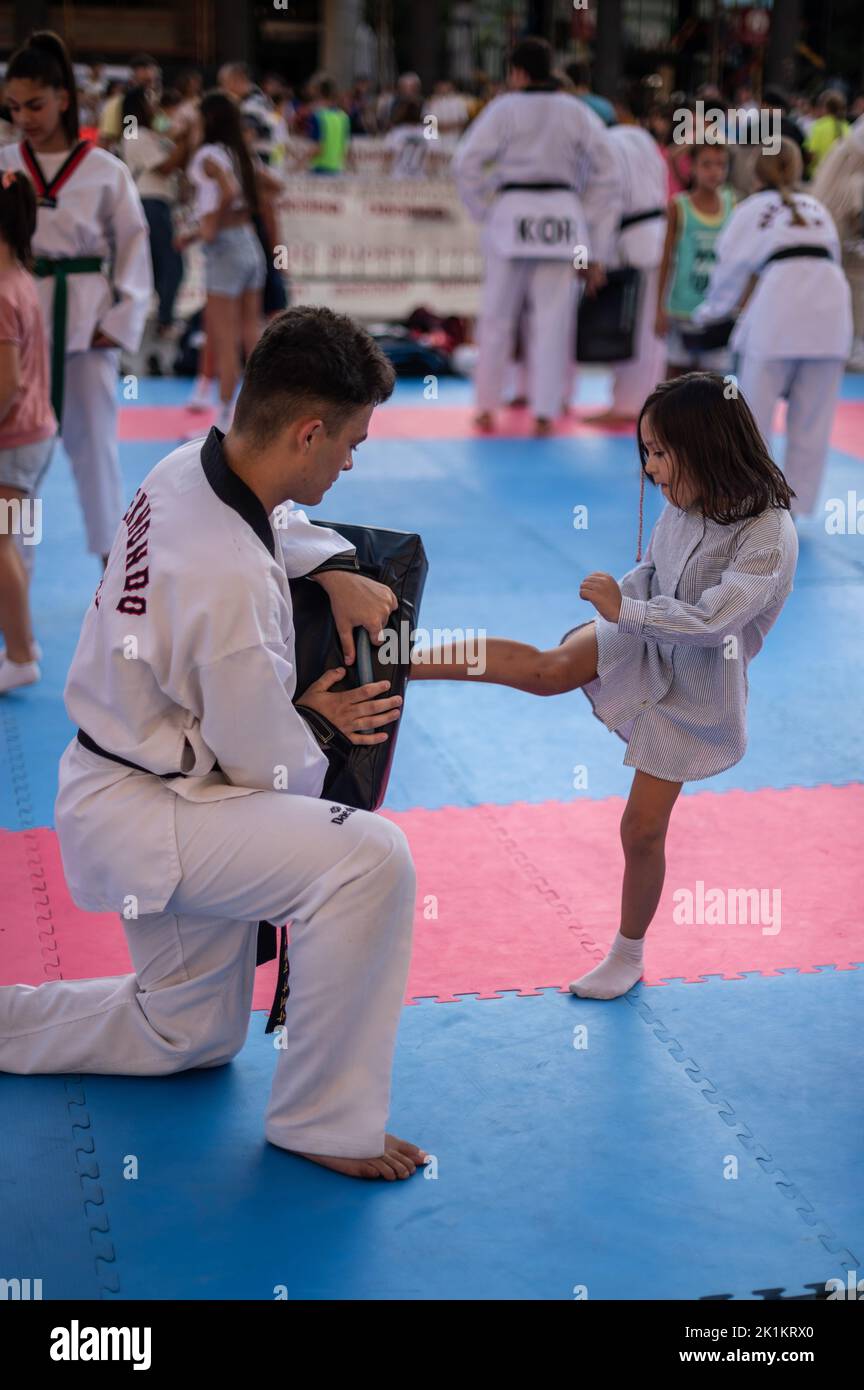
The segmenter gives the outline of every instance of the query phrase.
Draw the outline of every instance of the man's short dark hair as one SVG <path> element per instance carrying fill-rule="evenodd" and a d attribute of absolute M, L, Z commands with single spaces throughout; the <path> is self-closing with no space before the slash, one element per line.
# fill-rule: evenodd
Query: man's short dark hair
<path fill-rule="evenodd" d="M 553 62 L 553 54 L 551 46 L 545 39 L 538 37 L 526 37 L 515 44 L 510 55 L 510 66 L 525 71 L 533 82 L 548 81 L 551 75 Z"/>
<path fill-rule="evenodd" d="M 396 381 L 393 367 L 366 330 L 350 317 L 320 306 L 293 306 L 272 320 L 249 357 L 235 411 L 236 431 L 264 446 L 292 421 L 308 413 L 319 414 L 329 435 L 338 434 L 351 414 L 370 405 L 377 405 L 390 397 Z"/>
<path fill-rule="evenodd" d="M 591 87 L 591 72 L 589 64 L 583 61 L 572 61 L 566 65 L 564 71 L 574 85 L 578 87 L 580 86 Z"/>
<path fill-rule="evenodd" d="M 136 53 L 130 60 L 130 69 L 134 70 L 149 67 L 158 67 L 158 63 L 154 57 L 146 53 Z"/>

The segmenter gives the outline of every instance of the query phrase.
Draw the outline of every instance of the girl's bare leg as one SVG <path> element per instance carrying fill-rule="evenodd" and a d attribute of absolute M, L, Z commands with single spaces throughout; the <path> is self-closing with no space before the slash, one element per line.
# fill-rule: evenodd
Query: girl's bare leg
<path fill-rule="evenodd" d="M 245 291 L 240 299 L 240 310 L 241 338 L 244 355 L 247 362 L 263 330 L 262 291 Z"/>
<path fill-rule="evenodd" d="M 207 303 L 207 323 L 208 345 L 212 351 L 219 381 L 219 396 L 223 407 L 229 406 L 240 375 L 240 319 L 239 300 L 227 296 L 210 294 Z"/>
<path fill-rule="evenodd" d="M 411 680 L 466 680 L 504 685 L 538 695 L 554 695 L 577 689 L 597 676 L 597 645 L 594 623 L 589 622 L 568 636 L 567 640 L 557 647 L 546 650 L 502 638 L 480 638 L 475 651 L 468 654 L 463 644 L 451 642 L 432 648 L 423 654 L 422 660 L 411 661 Z"/>
<path fill-rule="evenodd" d="M 570 985 L 571 992 L 583 997 L 610 999 L 625 994 L 642 976 L 643 939 L 657 909 L 665 877 L 665 840 L 672 809 L 681 790 L 681 783 L 662 780 L 637 770 L 621 823 L 621 838 L 625 856 L 620 929 L 604 962 Z"/>

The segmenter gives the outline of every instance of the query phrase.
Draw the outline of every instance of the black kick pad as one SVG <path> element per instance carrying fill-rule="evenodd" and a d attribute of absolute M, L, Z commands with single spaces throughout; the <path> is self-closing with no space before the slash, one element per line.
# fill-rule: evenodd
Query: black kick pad
<path fill-rule="evenodd" d="M 429 563 L 420 537 L 415 534 L 321 520 L 312 524 L 332 528 L 356 549 L 360 573 L 390 587 L 399 602 L 384 631 L 394 634 L 382 649 L 392 660 L 382 662 L 377 648 L 362 628 L 355 631 L 357 661 L 333 688 L 338 691 L 386 679 L 391 689 L 380 696 L 404 695 L 410 667 L 410 634 L 416 626 Z M 294 613 L 297 682 L 295 699 L 299 702 L 308 687 L 326 671 L 345 664 L 327 593 L 317 582 L 303 578 L 290 580 Z M 322 796 L 369 811 L 376 811 L 384 800 L 401 720 L 385 726 L 389 739 L 376 745 L 351 745 L 348 751 L 334 747 L 327 750 L 330 764 Z"/>

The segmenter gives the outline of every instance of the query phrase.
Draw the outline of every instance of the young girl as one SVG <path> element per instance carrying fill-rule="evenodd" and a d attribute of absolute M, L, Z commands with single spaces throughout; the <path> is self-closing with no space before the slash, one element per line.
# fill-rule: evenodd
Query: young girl
<path fill-rule="evenodd" d="M 668 503 L 655 527 L 644 559 L 617 583 L 611 575 L 594 572 L 583 581 L 579 595 L 593 605 L 599 616 L 568 633 L 557 648 L 545 651 L 504 638 L 487 640 L 485 674 L 477 675 L 445 645 L 411 668 L 412 678 L 484 680 L 545 696 L 582 688 L 602 722 L 628 742 L 624 763 L 637 769 L 620 828 L 625 860 L 620 929 L 604 962 L 569 987 L 579 996 L 608 999 L 624 994 L 642 975 L 643 938 L 658 906 L 665 874 L 664 846 L 670 815 L 684 782 L 705 779 L 738 763 L 746 747 L 747 669 L 791 591 L 797 556 L 797 535 L 789 512 L 790 488 L 770 457 L 744 398 L 726 399 L 723 378 L 713 373 L 692 373 L 661 384 L 647 397 L 638 421 L 638 438 L 643 474 L 660 487 Z"/>
<path fill-rule="evenodd" d="M 216 422 L 222 431 L 230 427 L 233 397 L 241 374 L 241 348 L 248 358 L 262 330 L 262 296 L 266 275 L 266 259 L 252 220 L 261 211 L 255 170 L 245 141 L 239 111 L 229 96 L 212 90 L 201 101 L 203 140 L 188 169 L 188 176 L 195 189 L 195 209 L 200 237 L 204 243 L 206 300 L 205 321 L 208 347 L 219 378 L 220 412 Z"/>
<path fill-rule="evenodd" d="M 133 353 L 139 346 L 153 291 L 147 223 L 131 176 L 123 163 L 109 152 L 80 140 L 74 75 L 63 41 L 54 33 L 36 33 L 11 58 L 6 72 L 5 98 L 22 143 L 0 149 L 0 169 L 23 170 L 35 186 L 38 210 L 33 245 L 43 316 L 51 343 L 52 401 L 74 475 L 85 520 L 89 550 L 106 560 L 125 505 L 117 451 L 117 377 L 120 346 Z"/>
<path fill-rule="evenodd" d="M 687 347 L 682 338 L 682 329 L 692 326 L 692 314 L 705 297 L 715 256 L 715 244 L 733 209 L 734 197 L 726 182 L 728 171 L 728 155 L 724 146 L 702 144 L 693 148 L 691 192 L 676 193 L 669 202 L 665 241 L 660 268 L 656 305 L 656 334 L 666 340 L 669 377 L 697 368 L 723 371 L 730 356 L 726 348 L 700 350 Z"/>
<path fill-rule="evenodd" d="M 817 502 L 828 449 L 835 405 L 852 340 L 851 294 L 840 264 L 840 242 L 830 214 L 812 195 L 795 191 L 801 175 L 801 154 L 795 142 L 783 137 L 777 154 L 760 153 L 753 168 L 757 191 L 738 206 L 716 244 L 716 259 L 706 299 L 693 314 L 696 322 L 720 321 L 741 308 L 729 345 L 737 355 L 737 380 L 770 449 L 774 410 L 780 397 L 788 399 L 784 471 L 795 496 L 794 513 L 809 514 Z"/>
<path fill-rule="evenodd" d="M 50 461 L 57 424 L 50 404 L 47 348 L 36 287 L 28 272 L 31 240 L 36 224 L 36 203 L 32 187 L 24 175 L 7 170 L 0 179 L 0 508 L 0 631 L 5 639 L 5 649 L 0 656 L 0 694 L 35 682 L 40 678 L 39 653 L 33 638 L 28 596 L 28 576 L 12 527 L 5 523 L 24 502 L 35 495 Z"/>

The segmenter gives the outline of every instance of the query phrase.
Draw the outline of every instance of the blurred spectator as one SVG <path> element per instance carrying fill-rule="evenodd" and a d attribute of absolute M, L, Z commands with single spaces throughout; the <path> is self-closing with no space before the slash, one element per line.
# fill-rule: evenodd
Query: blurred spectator
<path fill-rule="evenodd" d="M 173 325 L 175 301 L 183 276 L 183 259 L 175 244 L 173 213 L 178 194 L 178 171 L 186 166 L 190 152 L 189 127 L 176 142 L 153 128 L 157 112 L 150 92 L 145 87 L 133 87 L 124 97 L 122 109 L 123 134 L 117 147 L 136 184 L 150 231 L 150 246 L 155 288 L 158 299 L 158 333 L 167 337 Z"/>
<path fill-rule="evenodd" d="M 418 101 L 404 101 L 394 109 L 391 128 L 384 139 L 385 148 L 389 153 L 389 175 L 394 178 L 417 178 L 425 175 L 430 142 L 426 137 L 421 106 Z"/>
<path fill-rule="evenodd" d="M 19 136 L 4 101 L 2 87 L 0 87 L 0 148 L 8 144 L 19 141 Z"/>
<path fill-rule="evenodd" d="M 322 77 L 318 82 L 316 96 L 309 122 L 309 134 L 314 146 L 307 156 L 308 169 L 315 174 L 331 175 L 345 173 L 350 137 L 350 123 L 347 113 L 336 103 L 336 90 L 334 82 L 329 77 Z"/>
<path fill-rule="evenodd" d="M 372 91 L 372 85 L 369 78 L 363 77 L 356 80 L 349 96 L 347 107 L 352 135 L 368 135 L 375 134 L 377 130 L 377 123 L 375 111 L 375 101 Z"/>
<path fill-rule="evenodd" d="M 815 115 L 812 102 L 806 95 L 798 94 L 793 97 L 792 106 L 792 114 L 806 137 L 812 127 L 815 119 Z"/>
<path fill-rule="evenodd" d="M 803 150 L 805 136 L 800 124 L 790 113 L 790 102 L 788 96 L 782 89 L 769 87 L 765 91 L 763 99 L 763 108 L 780 111 L 780 136 L 791 139 Z"/>
<path fill-rule="evenodd" d="M 102 64 L 96 64 L 91 67 L 86 78 L 78 89 L 79 120 L 82 127 L 98 127 L 102 108 L 103 92 Z"/>
<path fill-rule="evenodd" d="M 416 101 L 422 104 L 423 97 L 421 80 L 418 74 L 414 72 L 404 72 L 397 80 L 395 92 L 390 91 L 382 92 L 378 102 L 376 111 L 379 131 L 386 131 L 392 123 L 393 113 L 398 103 L 404 101 Z"/>
<path fill-rule="evenodd" d="M 612 102 L 592 91 L 590 69 L 588 64 L 583 62 L 571 62 L 565 66 L 565 73 L 573 85 L 573 93 L 594 110 L 607 126 L 612 126 L 615 122 L 615 114 Z"/>
<path fill-rule="evenodd" d="M 122 110 L 124 95 L 124 85 L 119 83 L 120 90 L 114 95 L 110 95 L 104 104 L 99 122 L 99 143 L 105 148 L 111 150 L 121 138 L 122 130 Z M 158 98 L 161 82 L 160 68 L 153 57 L 147 54 L 142 53 L 136 55 L 130 60 L 131 86 L 144 87 L 154 100 Z"/>
<path fill-rule="evenodd" d="M 443 80 L 435 83 L 432 96 L 427 100 L 422 110 L 423 117 L 431 116 L 435 118 L 438 137 L 450 137 L 450 144 L 457 140 L 469 122 L 469 111 L 467 99 L 457 91 L 453 82 Z"/>
<path fill-rule="evenodd" d="M 809 170 L 811 177 L 834 144 L 848 133 L 849 125 L 845 118 L 846 102 L 843 93 L 835 89 L 828 89 L 819 98 L 817 119 L 813 123 L 805 139 L 805 147 L 810 159 Z"/>
<path fill-rule="evenodd" d="M 849 366 L 858 371 L 864 371 L 864 117 L 860 117 L 852 127 L 847 136 L 833 145 L 821 163 L 810 190 L 813 196 L 827 208 L 836 226 L 841 245 L 843 267 L 852 292 L 853 326 L 854 338 Z"/>
<path fill-rule="evenodd" d="M 681 100 L 653 106 L 650 110 L 646 121 L 648 129 L 657 141 L 667 166 L 668 198 L 689 190 L 692 170 L 692 150 L 687 144 L 675 142 L 675 135 L 681 112 L 687 109 L 683 104 L 683 95 L 679 94 Z"/>
<path fill-rule="evenodd" d="M 176 86 L 181 98 L 179 106 L 173 111 L 173 134 L 178 135 L 185 129 L 195 126 L 198 120 L 199 104 L 203 89 L 203 80 L 201 72 L 196 68 L 182 70 L 178 76 Z"/>
<path fill-rule="evenodd" d="M 284 145 L 286 133 L 282 119 L 269 96 L 258 86 L 252 82 L 249 69 L 245 63 L 234 62 L 223 65 L 218 71 L 218 88 L 231 97 L 239 107 L 242 116 L 254 132 L 253 148 L 256 154 L 267 164 L 272 163 L 275 147 Z"/>

